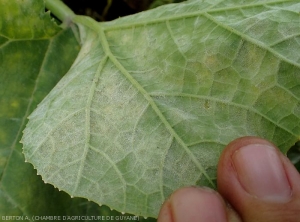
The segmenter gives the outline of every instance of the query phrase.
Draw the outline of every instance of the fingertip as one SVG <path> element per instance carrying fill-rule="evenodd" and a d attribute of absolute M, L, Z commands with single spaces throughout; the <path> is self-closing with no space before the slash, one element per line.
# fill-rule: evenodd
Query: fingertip
<path fill-rule="evenodd" d="M 208 188 L 185 187 L 187 188 L 182 188 L 174 192 L 171 196 L 163 205 L 159 214 L 158 221 L 161 222 L 186 222 L 201 221 L 220 222 L 227 221 L 226 206 L 221 196 L 214 191 Z"/>
<path fill-rule="evenodd" d="M 222 153 L 218 165 L 218 190 L 223 197 L 231 203 L 231 204 L 245 220 L 249 219 L 256 220 L 261 217 L 273 217 L 267 213 L 265 214 L 260 212 L 277 212 L 273 215 L 277 215 L 288 209 L 292 209 L 299 208 L 299 189 L 300 179 L 299 174 L 291 163 L 279 150 L 275 145 L 266 140 L 255 137 L 243 137 L 229 143 Z M 288 210 L 283 213 L 287 214 Z"/>
<path fill-rule="evenodd" d="M 158 218 L 157 222 L 173 222 L 171 209 L 170 208 L 170 204 L 169 200 L 166 200 L 162 206 L 158 216 Z"/>

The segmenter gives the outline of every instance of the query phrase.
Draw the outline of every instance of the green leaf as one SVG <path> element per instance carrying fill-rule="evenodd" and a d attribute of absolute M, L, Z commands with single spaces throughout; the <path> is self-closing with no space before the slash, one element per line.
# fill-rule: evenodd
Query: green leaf
<path fill-rule="evenodd" d="M 261 1 L 251 0 L 239 2 L 234 0 L 194 1 L 166 6 L 106 23 L 99 23 L 84 17 L 74 17 L 74 21 L 78 24 L 82 45 L 80 53 L 68 72 L 32 114 L 24 134 L 23 140 L 26 159 L 34 165 L 45 181 L 64 190 L 73 196 L 85 197 L 100 204 L 104 203 L 117 210 L 146 216 L 156 217 L 163 201 L 177 188 L 190 185 L 198 185 L 215 186 L 217 160 L 225 145 L 237 137 L 253 135 L 271 140 L 285 153 L 298 139 L 300 135 L 299 72 L 300 68 L 299 39 L 300 30 L 299 3 L 295 1 Z"/>
<path fill-rule="evenodd" d="M 68 70 L 79 52 L 79 45 L 70 28 L 64 29 L 59 28 L 50 18 L 49 13 L 44 13 L 44 6 L 43 1 L 30 0 L 22 1 L 22 5 L 18 1 L 0 0 L 0 116 L 0 220 L 15 221 L 17 216 L 21 216 L 26 221 L 33 221 L 33 216 L 58 216 L 75 215 L 82 216 L 91 214 L 100 215 L 106 212 L 111 212 L 106 208 L 100 210 L 99 206 L 84 199 L 76 198 L 72 199 L 67 193 L 60 192 L 51 185 L 44 183 L 30 164 L 26 163 L 22 151 L 22 146 L 19 142 L 29 114 Z"/>
<path fill-rule="evenodd" d="M 155 8 L 163 5 L 173 3 L 177 3 L 182 2 L 187 0 L 153 0 L 149 8 L 152 9 L 150 8 Z"/>

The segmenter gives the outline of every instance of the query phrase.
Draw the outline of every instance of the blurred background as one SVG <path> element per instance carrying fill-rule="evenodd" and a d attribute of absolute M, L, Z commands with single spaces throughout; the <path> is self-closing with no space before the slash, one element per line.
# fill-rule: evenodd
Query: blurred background
<path fill-rule="evenodd" d="M 146 10 L 160 6 L 165 4 L 176 3 L 181 2 L 186 0 L 63 0 L 63 2 L 69 6 L 76 14 L 85 15 L 89 16 L 93 18 L 98 21 L 108 21 L 124 16 L 137 13 Z"/>

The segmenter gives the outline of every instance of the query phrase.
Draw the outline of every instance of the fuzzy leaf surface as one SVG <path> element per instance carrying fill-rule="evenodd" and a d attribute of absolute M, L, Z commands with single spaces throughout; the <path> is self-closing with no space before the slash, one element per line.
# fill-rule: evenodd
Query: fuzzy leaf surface
<path fill-rule="evenodd" d="M 177 4 L 169 5 L 145 12 L 106 23 L 97 23 L 85 17 L 78 17 L 74 19 L 78 25 L 83 46 L 71 69 L 33 113 L 25 130 L 23 140 L 26 159 L 34 165 L 45 181 L 53 184 L 73 196 L 85 197 L 101 204 L 106 204 L 119 211 L 133 213 L 139 215 L 156 217 L 163 201 L 177 188 L 189 185 L 198 185 L 215 186 L 217 160 L 225 145 L 237 137 L 253 135 L 268 139 L 277 145 L 284 153 L 298 140 L 300 133 L 300 77 L 300 36 L 300 5 L 298 1 L 273 1 L 195 0 Z"/>

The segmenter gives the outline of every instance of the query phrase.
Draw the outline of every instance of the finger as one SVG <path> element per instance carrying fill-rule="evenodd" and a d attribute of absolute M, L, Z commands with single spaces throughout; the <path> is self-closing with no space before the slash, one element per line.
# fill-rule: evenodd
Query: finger
<path fill-rule="evenodd" d="M 218 167 L 218 190 L 223 197 L 233 206 L 240 215 L 244 221 L 299 221 L 300 197 L 300 178 L 299 174 L 290 161 L 271 143 L 262 139 L 254 137 L 244 137 L 234 141 L 227 146 L 221 155 Z"/>
<path fill-rule="evenodd" d="M 233 219 L 237 219 L 236 214 L 232 210 L 227 208 L 225 203 L 220 195 L 216 192 L 210 189 L 206 188 L 187 187 L 178 190 L 173 193 L 170 198 L 166 201 L 162 207 L 158 218 L 158 222 L 227 222 L 229 218 Z"/>

